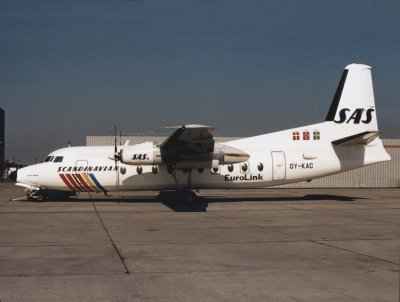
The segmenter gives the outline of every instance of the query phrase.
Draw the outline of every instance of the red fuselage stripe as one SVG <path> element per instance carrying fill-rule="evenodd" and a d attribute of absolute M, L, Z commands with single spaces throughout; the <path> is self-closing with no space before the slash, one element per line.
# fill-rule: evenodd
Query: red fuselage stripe
<path fill-rule="evenodd" d="M 73 187 L 75 188 L 74 190 L 78 192 L 82 192 L 83 191 L 75 181 L 73 177 L 69 174 L 65 174 L 65 175 L 68 179 Z"/>
<path fill-rule="evenodd" d="M 76 174 L 71 174 L 71 175 L 80 188 L 81 190 L 81 191 L 85 192 L 86 190 L 82 184 L 80 182 L 76 176 Z"/>
<path fill-rule="evenodd" d="M 94 192 L 88 185 L 80 174 L 75 174 L 75 175 L 81 184 L 86 190 L 90 192 Z"/>
<path fill-rule="evenodd" d="M 73 191 L 77 191 L 76 190 L 71 184 L 64 174 L 59 174 L 64 183 L 66 184 L 68 188 L 69 188 Z"/>

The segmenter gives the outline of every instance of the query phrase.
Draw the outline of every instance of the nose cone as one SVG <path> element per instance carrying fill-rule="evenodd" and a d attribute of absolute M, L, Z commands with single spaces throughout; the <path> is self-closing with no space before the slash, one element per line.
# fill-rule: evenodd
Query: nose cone
<path fill-rule="evenodd" d="M 46 164 L 48 163 L 38 163 L 40 164 L 36 164 L 29 166 L 23 168 L 18 170 L 16 181 L 19 183 L 40 187 L 46 185 L 49 180 L 51 180 L 51 177 L 46 176 L 49 170 L 49 165 Z"/>
<path fill-rule="evenodd" d="M 18 170 L 16 174 L 16 181 L 19 183 L 28 184 L 32 185 L 36 183 L 37 174 L 35 172 L 33 166 L 27 166 L 29 167 L 25 167 Z"/>
<path fill-rule="evenodd" d="M 26 172 L 27 168 L 22 168 L 15 171 L 15 179 L 13 180 L 17 180 L 16 181 L 21 183 L 25 183 L 26 179 Z"/>

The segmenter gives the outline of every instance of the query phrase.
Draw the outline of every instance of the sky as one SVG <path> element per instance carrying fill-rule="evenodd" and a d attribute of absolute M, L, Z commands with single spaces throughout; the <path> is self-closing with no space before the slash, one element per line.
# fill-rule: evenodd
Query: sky
<path fill-rule="evenodd" d="M 31 0 L 0 0 L 0 107 L 6 111 L 6 158 L 14 158 L 26 164 L 42 159 L 53 150 L 67 146 L 69 140 L 74 145 L 85 145 L 87 135 L 112 135 L 115 123 L 123 133 L 147 132 L 164 126 L 190 124 L 203 124 L 216 127 L 215 136 L 251 136 L 324 121 L 344 67 L 353 62 L 372 65 L 378 120 L 384 138 L 400 138 L 399 103 L 400 87 L 400 1 L 338 0 L 331 1 L 309 0 L 289 1 L 241 0 L 89 0 L 85 1 Z"/>

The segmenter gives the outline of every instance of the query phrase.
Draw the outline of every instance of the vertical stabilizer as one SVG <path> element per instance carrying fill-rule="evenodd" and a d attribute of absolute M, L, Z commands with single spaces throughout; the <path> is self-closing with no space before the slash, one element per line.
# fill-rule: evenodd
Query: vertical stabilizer
<path fill-rule="evenodd" d="M 351 64 L 346 67 L 344 71 L 326 119 L 326 121 L 331 121 L 342 126 L 343 129 L 348 129 L 353 133 L 359 133 L 365 131 L 377 131 L 378 129 L 375 104 L 370 66 L 359 64 Z"/>
<path fill-rule="evenodd" d="M 332 143 L 340 161 L 342 170 L 344 171 L 388 160 L 391 158 L 385 150 L 382 142 L 379 137 L 381 132 L 378 129 L 377 119 L 370 66 L 359 64 L 351 64 L 346 67 L 343 74 L 331 106 L 325 121 L 330 123 L 328 127 L 332 136 Z"/>

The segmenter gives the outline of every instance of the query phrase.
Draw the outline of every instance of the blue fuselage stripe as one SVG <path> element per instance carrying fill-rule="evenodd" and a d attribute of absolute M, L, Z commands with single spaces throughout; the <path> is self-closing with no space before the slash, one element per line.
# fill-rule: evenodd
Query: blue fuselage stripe
<path fill-rule="evenodd" d="M 103 187 L 101 185 L 95 177 L 94 174 L 90 173 L 89 174 L 89 175 L 92 180 L 96 186 L 100 189 L 105 192 L 107 192 L 107 190 Z"/>

